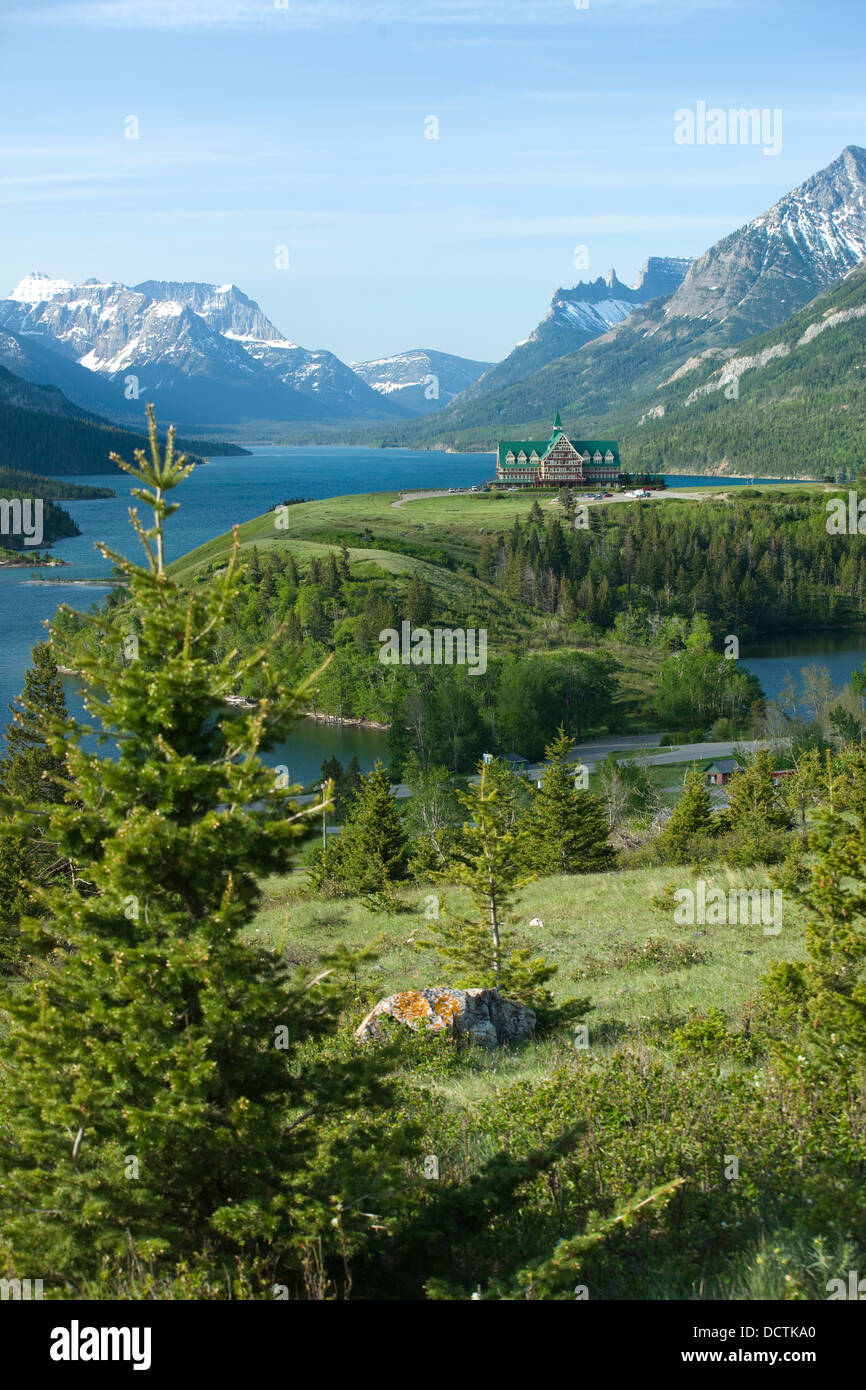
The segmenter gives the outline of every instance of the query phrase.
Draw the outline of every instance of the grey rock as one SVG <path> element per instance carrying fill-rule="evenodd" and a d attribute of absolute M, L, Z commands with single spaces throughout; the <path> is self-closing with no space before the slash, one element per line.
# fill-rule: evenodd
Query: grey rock
<path fill-rule="evenodd" d="M 533 1010 L 521 1004 L 502 998 L 497 990 L 479 988 L 464 990 L 443 986 L 434 986 L 423 989 L 402 991 L 379 1001 L 359 1026 L 354 1035 L 359 1042 L 382 1037 L 380 1018 L 388 1016 L 416 1031 L 444 1032 L 454 1038 L 466 1038 L 490 1049 L 506 1043 L 527 1040 L 535 1034 L 536 1016 Z"/>

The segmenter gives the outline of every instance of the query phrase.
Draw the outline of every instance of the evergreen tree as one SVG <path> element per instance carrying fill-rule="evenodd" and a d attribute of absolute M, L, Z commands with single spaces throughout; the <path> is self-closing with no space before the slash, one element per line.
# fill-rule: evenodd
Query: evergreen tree
<path fill-rule="evenodd" d="M 321 780 L 323 784 L 329 782 L 333 783 L 333 803 L 329 815 L 337 824 L 342 824 L 360 787 L 362 776 L 357 757 L 353 755 L 348 767 L 344 768 L 335 755 L 323 761 L 321 768 Z"/>
<path fill-rule="evenodd" d="M 345 803 L 348 807 L 360 790 L 363 776 L 357 756 L 353 754 L 344 775 L 344 789 L 343 794 Z"/>
<path fill-rule="evenodd" d="M 266 610 L 273 601 L 276 594 L 274 579 L 273 567 L 269 560 L 261 566 L 261 578 L 258 587 L 258 593 L 261 603 Z"/>
<path fill-rule="evenodd" d="M 285 627 L 285 640 L 287 645 L 294 646 L 300 645 L 303 641 L 303 632 L 296 609 L 293 607 L 288 616 Z"/>
<path fill-rule="evenodd" d="M 340 582 L 336 558 L 333 551 L 329 551 L 324 564 L 322 582 L 324 593 L 329 597 L 333 597 L 338 593 Z"/>
<path fill-rule="evenodd" d="M 26 673 L 23 691 L 17 703 L 9 706 L 13 719 L 6 729 L 6 754 L 0 765 L 0 809 L 7 811 L 22 803 L 39 810 L 64 800 L 67 771 L 64 753 L 51 751 L 47 736 L 53 721 L 65 719 L 67 710 L 64 692 L 49 642 L 32 647 L 33 664 Z M 36 814 L 15 824 L 3 825 L 0 849 L 0 934 L 6 942 L 0 953 L 22 964 L 25 958 L 18 926 L 21 914 L 34 906 L 22 881 L 26 879 L 44 885 L 70 881 L 70 864 L 59 852 L 57 844 L 47 837 L 44 817 Z"/>
<path fill-rule="evenodd" d="M 768 832 L 786 829 L 790 826 L 790 814 L 782 798 L 778 795 L 773 777 L 773 761 L 769 749 L 759 749 L 753 758 L 743 758 L 741 766 L 728 783 L 729 817 L 731 827 L 753 836 L 757 839 Z"/>
<path fill-rule="evenodd" d="M 345 775 L 342 765 L 335 755 L 323 760 L 321 767 L 321 782 L 323 786 L 330 782 L 333 788 L 333 796 L 331 805 L 329 809 L 329 817 L 338 823 L 342 821 L 345 808 L 341 796 L 343 780 Z"/>
<path fill-rule="evenodd" d="M 557 735 L 545 751 L 546 764 L 528 822 L 526 848 L 527 861 L 538 874 L 572 874 L 602 871 L 613 864 L 615 856 L 608 840 L 609 832 L 603 805 L 589 790 L 575 788 L 575 764 L 570 758 L 575 740 L 560 726 Z"/>
<path fill-rule="evenodd" d="M 675 863 L 682 863 L 687 859 L 691 842 L 696 835 L 713 835 L 718 825 L 713 813 L 711 799 L 702 773 L 696 764 L 692 764 L 685 774 L 683 790 L 659 839 L 659 845 L 666 858 Z"/>
<path fill-rule="evenodd" d="M 428 624 L 431 618 L 433 605 L 432 594 L 429 584 L 419 572 L 415 571 L 412 576 L 408 587 L 406 605 L 407 618 L 413 625 L 422 626 Z"/>
<path fill-rule="evenodd" d="M 211 585 L 182 589 L 164 568 L 164 521 L 177 507 L 166 498 L 191 470 L 175 456 L 172 431 L 162 458 L 151 409 L 149 457 L 136 450 L 136 466 L 116 459 L 136 481 L 134 495 L 154 513 L 149 529 L 130 514 L 148 561 L 142 567 L 103 547 L 129 583 L 125 606 L 95 618 L 102 639 L 82 662 L 88 712 L 117 743 L 116 759 L 99 759 L 85 743 L 86 727 L 54 716 L 44 736 L 50 754 L 66 756 L 72 789 L 66 803 L 46 803 L 47 834 L 58 841 L 88 885 L 87 893 L 33 888 L 41 916 L 23 925 L 46 962 L 31 980 L 4 991 L 0 1131 L 0 1270 L 15 1277 L 39 1271 L 55 1290 L 125 1288 L 145 1271 L 159 1289 L 179 1280 L 180 1297 L 225 1282 L 227 1268 L 259 1297 L 279 1281 L 303 1297 L 305 1265 L 320 1259 L 325 1280 L 368 1229 L 368 1212 L 395 1146 L 374 1137 L 366 1102 L 382 1094 L 375 1062 L 366 1056 L 298 1064 L 298 1046 L 334 1028 L 342 991 L 332 971 L 308 970 L 290 977 L 280 955 L 249 946 L 241 937 L 259 902 L 258 877 L 287 869 L 302 815 L 286 817 L 285 795 L 257 754 L 285 735 L 304 698 L 304 688 L 283 689 L 264 647 L 237 663 L 222 634 L 238 590 L 237 540 L 229 566 Z M 244 674 L 255 673 L 265 693 L 254 713 L 224 704 Z M 130 624 L 139 638 L 135 659 L 119 659 Z"/>
<path fill-rule="evenodd" d="M 348 546 L 344 540 L 341 544 L 341 550 L 340 559 L 338 563 L 338 569 L 341 582 L 346 583 L 350 582 L 351 576 L 349 554 Z"/>
<path fill-rule="evenodd" d="M 812 859 L 810 883 L 789 889 L 810 913 L 804 933 L 808 962 L 781 963 L 773 968 L 764 982 L 774 996 L 782 995 L 803 1026 L 795 1046 L 780 1049 L 796 1067 L 811 1066 L 862 1079 L 866 1071 L 866 839 L 866 749 L 858 745 L 851 751 L 845 775 L 845 793 L 837 799 L 844 809 L 825 804 L 818 812 L 816 825 L 808 838 Z"/>
<path fill-rule="evenodd" d="M 23 968 L 27 956 L 22 947 L 19 923 L 22 916 L 30 908 L 30 898 L 25 885 L 28 872 L 27 842 L 24 833 L 15 830 L 6 824 L 0 827 L 0 974 L 14 973 Z"/>
<path fill-rule="evenodd" d="M 357 895 L 373 895 L 406 876 L 409 842 L 390 787 L 390 776 L 378 761 L 370 773 L 360 778 L 360 787 L 353 800 L 342 834 L 319 856 L 313 872 L 314 883 L 339 882 L 345 892 Z"/>
<path fill-rule="evenodd" d="M 480 764 L 478 781 L 456 796 L 468 816 L 458 843 L 450 853 L 447 866 L 433 875 L 440 882 L 457 884 L 468 892 L 474 912 L 471 918 L 458 913 L 446 905 L 440 906 L 439 918 L 426 923 L 433 939 L 417 943 L 423 948 L 436 950 L 455 986 L 496 988 L 506 997 L 533 1007 L 546 1023 L 580 1017 L 590 1007 L 587 1000 L 570 1000 L 556 1008 L 548 985 L 558 967 L 512 943 L 514 894 L 537 876 L 518 867 L 526 858 L 527 832 L 524 819 L 514 819 L 517 780 L 504 763 L 496 760 Z"/>
<path fill-rule="evenodd" d="M 478 577 L 484 581 L 490 583 L 494 581 L 499 555 L 499 542 L 490 537 L 485 537 L 482 543 L 476 566 Z"/>
<path fill-rule="evenodd" d="M 9 706 L 13 718 L 6 730 L 6 753 L 0 765 L 0 784 L 7 795 L 27 803 L 63 801 L 64 792 L 61 782 L 66 774 L 64 757 L 49 750 L 46 738 L 46 729 L 52 720 L 64 720 L 67 710 L 63 688 L 49 642 L 35 644 L 31 650 L 33 663 L 26 673 L 23 691 L 17 703 Z"/>

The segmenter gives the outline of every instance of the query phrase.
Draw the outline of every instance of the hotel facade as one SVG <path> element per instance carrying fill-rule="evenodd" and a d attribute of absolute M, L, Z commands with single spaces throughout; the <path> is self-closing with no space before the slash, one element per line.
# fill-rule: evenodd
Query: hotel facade
<path fill-rule="evenodd" d="M 571 440 L 566 436 L 557 411 L 552 434 L 545 440 L 499 441 L 497 449 L 497 478 L 500 482 L 551 487 L 619 483 L 625 480 L 620 468 L 618 444 L 614 441 Z"/>

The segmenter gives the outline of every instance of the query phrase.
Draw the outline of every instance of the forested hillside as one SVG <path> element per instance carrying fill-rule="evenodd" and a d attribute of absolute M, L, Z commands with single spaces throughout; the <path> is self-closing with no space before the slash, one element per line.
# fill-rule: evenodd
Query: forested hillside
<path fill-rule="evenodd" d="M 459 771 L 489 749 L 538 756 L 562 719 L 575 736 L 622 731 L 636 720 L 704 730 L 719 719 L 746 729 L 762 693 L 751 678 L 721 656 L 723 638 L 734 633 L 742 643 L 769 632 L 825 627 L 866 627 L 866 562 L 858 536 L 827 535 L 826 491 L 741 489 L 704 501 L 670 494 L 648 503 L 621 501 L 586 506 L 568 495 L 433 498 L 394 506 L 388 496 L 306 503 L 289 508 L 288 532 L 276 529 L 274 513 L 240 527 L 241 554 L 249 564 L 226 628 L 226 642 L 243 654 L 281 627 L 277 661 L 310 673 L 331 656 L 310 697 L 310 708 L 340 718 L 370 719 L 389 724 L 392 771 L 397 775 L 410 753 Z M 488 651 L 484 670 L 453 666 L 382 665 L 382 634 L 405 621 L 416 627 L 440 625 L 485 632 Z M 226 564 L 229 540 L 223 536 L 172 566 L 187 585 L 210 585 Z M 59 621 L 54 636 L 74 665 L 73 644 L 87 637 Z M 239 693 L 258 695 L 253 682 L 239 677 Z"/>
<path fill-rule="evenodd" d="M 620 439 L 623 466 L 630 471 L 723 472 L 747 476 L 818 477 L 839 472 L 854 475 L 866 455 L 866 265 L 860 265 L 840 284 L 773 330 L 737 343 L 696 320 L 666 319 L 662 303 L 637 311 L 616 330 L 496 394 L 457 404 L 438 416 L 402 431 L 398 437 L 418 445 L 444 443 L 461 448 L 493 448 L 497 437 L 535 437 L 555 410 L 561 410 L 567 432 Z"/>
<path fill-rule="evenodd" d="M 54 476 L 85 474 L 119 474 L 119 470 L 109 457 L 111 451 L 127 456 L 147 443 L 144 435 L 116 425 L 73 404 L 56 388 L 29 382 L 0 366 L 0 468 Z M 204 454 L 242 456 L 248 452 L 238 445 L 197 440 L 178 440 L 178 447 L 186 449 L 191 461 L 200 461 Z"/>

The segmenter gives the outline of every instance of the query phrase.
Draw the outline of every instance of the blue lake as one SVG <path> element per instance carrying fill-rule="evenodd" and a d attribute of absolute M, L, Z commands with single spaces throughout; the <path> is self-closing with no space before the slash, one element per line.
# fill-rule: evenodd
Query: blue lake
<path fill-rule="evenodd" d="M 196 469 L 182 490 L 180 510 L 167 523 L 167 557 L 172 560 L 228 529 L 253 518 L 294 496 L 310 499 L 388 491 L 469 486 L 494 476 L 494 455 L 333 446 L 290 446 L 253 445 L 249 458 L 216 458 Z M 45 626 L 61 601 L 83 609 L 107 590 L 81 586 L 80 581 L 105 579 L 111 567 L 93 547 L 97 540 L 124 554 L 137 555 L 137 543 L 128 521 L 130 481 L 123 475 L 78 476 L 73 481 L 114 488 L 116 498 L 63 503 L 81 529 L 81 535 L 55 544 L 51 553 L 67 562 L 60 582 L 40 583 L 37 570 L 0 569 L 0 725 L 5 724 L 6 707 L 20 692 L 32 645 L 45 637 Z M 305 719 L 288 742 L 269 755 L 269 761 L 288 765 L 292 780 L 307 784 L 319 773 L 322 760 L 333 753 L 346 763 L 354 754 L 365 769 L 385 754 L 385 735 L 380 731 L 330 726 Z M 670 474 L 667 480 L 671 487 L 719 485 L 739 486 L 756 480 Z M 74 677 L 66 680 L 70 710 L 82 714 Z M 818 659 L 814 641 L 804 662 Z M 45 570 L 46 577 L 58 579 L 58 570 Z M 862 652 L 850 667 L 862 664 L 866 653 Z M 839 653 L 840 671 L 848 658 Z"/>
<path fill-rule="evenodd" d="M 799 694 L 803 667 L 813 664 L 827 668 L 834 686 L 839 690 L 848 682 L 854 670 L 862 667 L 866 661 L 866 633 L 829 632 L 794 635 L 763 641 L 742 649 L 739 663 L 759 679 L 768 700 L 778 700 L 783 687 L 790 675 Z"/>
<path fill-rule="evenodd" d="M 166 526 L 166 558 L 174 559 L 237 524 L 257 517 L 287 498 L 300 497 L 311 499 L 405 489 L 442 488 L 473 485 L 493 475 L 493 455 L 357 448 L 260 446 L 252 449 L 250 458 L 216 458 L 195 470 L 180 492 L 181 504 Z M 46 637 L 44 626 L 61 602 L 83 609 L 108 590 L 79 584 L 109 575 L 111 566 L 93 547 L 99 540 L 121 553 L 138 558 L 139 548 L 128 518 L 130 479 L 123 475 L 78 476 L 72 481 L 114 488 L 117 498 L 64 502 L 82 534 L 57 543 L 51 553 L 67 562 L 65 570 L 0 569 L 0 725 L 5 724 L 6 707 L 20 692 L 32 644 Z M 270 763 L 288 765 L 291 780 L 307 784 L 319 774 L 323 759 L 334 754 L 346 764 L 354 754 L 366 770 L 385 752 L 385 735 L 382 731 L 332 726 L 305 719 L 289 740 L 267 756 Z M 74 677 L 65 680 L 70 711 L 84 714 Z M 38 573 L 63 582 L 40 583 Z"/>

